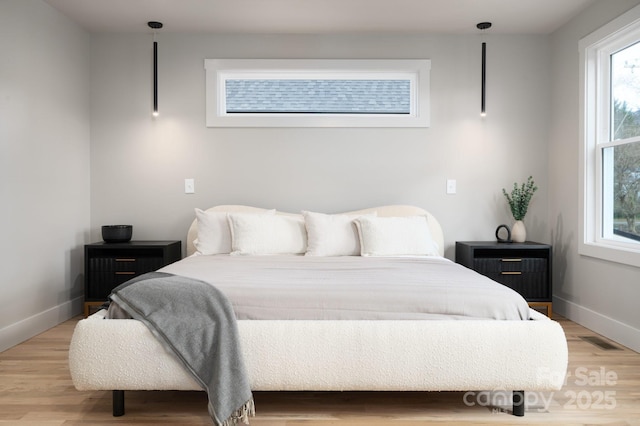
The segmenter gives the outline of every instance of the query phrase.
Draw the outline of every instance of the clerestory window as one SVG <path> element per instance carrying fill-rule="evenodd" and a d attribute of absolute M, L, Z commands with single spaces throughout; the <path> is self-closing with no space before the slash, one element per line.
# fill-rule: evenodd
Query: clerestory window
<path fill-rule="evenodd" d="M 429 127 L 429 83 L 430 61 L 426 60 L 210 60 L 205 61 L 207 80 L 207 125 L 213 127 Z"/>

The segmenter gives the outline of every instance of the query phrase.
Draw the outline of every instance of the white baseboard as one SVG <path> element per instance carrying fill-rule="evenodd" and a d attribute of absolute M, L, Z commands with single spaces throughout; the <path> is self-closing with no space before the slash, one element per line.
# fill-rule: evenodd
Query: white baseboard
<path fill-rule="evenodd" d="M 640 352 L 640 330 L 629 325 L 562 298 L 554 297 L 553 302 L 553 311 L 564 317 L 608 338 L 637 352 Z"/>
<path fill-rule="evenodd" d="M 78 297 L 49 309 L 45 311 L 0 329 L 0 353 L 39 334 L 81 313 L 83 308 L 83 297 Z"/>

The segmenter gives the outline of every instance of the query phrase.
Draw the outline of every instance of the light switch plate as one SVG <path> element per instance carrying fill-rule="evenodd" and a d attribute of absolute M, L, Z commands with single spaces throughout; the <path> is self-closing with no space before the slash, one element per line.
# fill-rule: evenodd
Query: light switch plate
<path fill-rule="evenodd" d="M 192 178 L 189 178 L 185 179 L 185 194 L 191 194 L 195 193 L 195 186 L 194 179 Z"/>
<path fill-rule="evenodd" d="M 447 179 L 446 186 L 446 193 L 449 194 L 456 194 L 457 188 L 457 184 L 455 179 Z"/>

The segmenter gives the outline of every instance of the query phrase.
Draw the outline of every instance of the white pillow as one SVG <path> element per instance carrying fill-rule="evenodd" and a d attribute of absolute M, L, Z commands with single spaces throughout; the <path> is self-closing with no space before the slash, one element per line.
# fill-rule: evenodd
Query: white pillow
<path fill-rule="evenodd" d="M 439 256 L 438 248 L 431 235 L 426 216 L 407 216 L 405 217 L 362 217 L 355 219 L 360 239 L 362 256 Z"/>
<path fill-rule="evenodd" d="M 302 211 L 307 232 L 308 244 L 305 255 L 310 256 L 355 256 L 360 255 L 360 244 L 358 232 L 353 220 L 361 216 L 358 215 L 351 215 L 339 214 L 331 215 L 306 211 Z M 372 217 L 376 215 L 375 211 L 374 213 L 366 215 Z"/>
<path fill-rule="evenodd" d="M 197 221 L 197 239 L 193 241 L 198 254 L 208 255 L 215 254 L 229 254 L 231 251 L 231 236 L 227 216 L 228 212 L 206 211 L 196 208 L 195 210 Z M 267 214 L 271 215 L 275 214 L 275 209 L 257 213 L 246 213 L 249 214 Z"/>
<path fill-rule="evenodd" d="M 280 254 L 300 254 L 305 253 L 307 245 L 307 236 L 302 216 L 266 215 L 236 214 L 230 213 L 228 219 L 231 234 L 232 248 L 231 255 L 257 255 Z"/>

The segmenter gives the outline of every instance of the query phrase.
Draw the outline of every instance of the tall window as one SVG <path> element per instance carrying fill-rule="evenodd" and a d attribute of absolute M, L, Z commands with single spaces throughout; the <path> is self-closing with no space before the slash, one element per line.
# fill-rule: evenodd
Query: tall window
<path fill-rule="evenodd" d="M 207 81 L 206 93 L 207 103 L 207 125 L 211 127 L 225 126 L 238 127 L 429 127 L 429 83 L 430 61 L 426 60 L 218 60 L 210 59 L 205 61 Z"/>
<path fill-rule="evenodd" d="M 583 104 L 584 160 L 582 178 L 584 189 L 583 212 L 584 237 L 580 247 L 581 253 L 619 262 L 640 266 L 640 7 L 637 7 L 584 39 L 580 43 L 584 67 L 582 79 L 584 90 Z"/>

